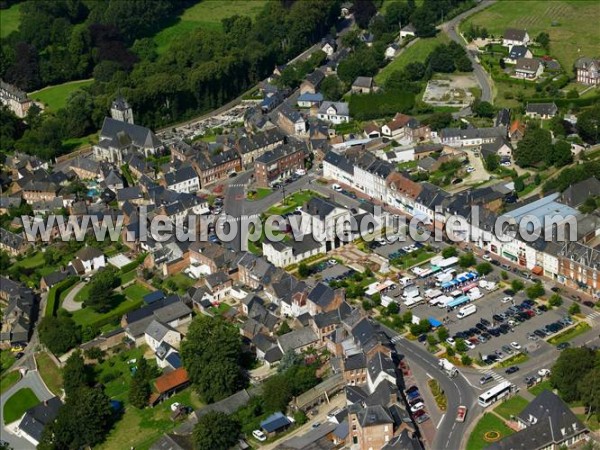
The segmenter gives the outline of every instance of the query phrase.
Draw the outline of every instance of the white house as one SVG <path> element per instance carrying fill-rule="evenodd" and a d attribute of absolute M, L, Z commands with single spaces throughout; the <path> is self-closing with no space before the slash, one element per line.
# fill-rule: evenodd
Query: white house
<path fill-rule="evenodd" d="M 532 58 L 533 54 L 526 46 L 520 45 L 514 45 L 510 48 L 508 56 L 503 59 L 508 64 L 516 64 L 519 59 L 524 58 Z"/>
<path fill-rule="evenodd" d="M 530 38 L 526 30 L 516 29 L 510 28 L 505 31 L 503 36 L 503 40 L 502 45 L 505 47 L 511 47 L 515 45 L 527 46 L 530 41 Z"/>
<path fill-rule="evenodd" d="M 395 365 L 391 359 L 382 352 L 377 352 L 367 361 L 367 379 L 369 390 L 370 392 L 374 392 L 378 385 L 385 380 L 387 380 L 395 386 L 396 380 Z"/>
<path fill-rule="evenodd" d="M 152 321 L 145 330 L 144 337 L 145 341 L 151 349 L 155 352 L 161 344 L 164 342 L 175 348 L 179 347 L 181 340 L 181 335 L 178 331 L 155 320 Z"/>
<path fill-rule="evenodd" d="M 348 103 L 342 102 L 336 102 L 324 101 L 318 111 L 317 116 L 319 119 L 330 122 L 336 124 L 346 123 L 350 121 L 350 117 Z"/>
<path fill-rule="evenodd" d="M 416 30 L 412 24 L 408 24 L 400 30 L 400 36 L 401 40 L 402 40 L 408 37 L 415 37 L 416 33 Z"/>
<path fill-rule="evenodd" d="M 106 260 L 104 254 L 98 249 L 94 247 L 86 246 L 81 249 L 75 254 L 75 259 L 70 264 L 75 269 L 78 274 L 87 274 L 91 272 L 96 271 L 106 266 Z"/>
<path fill-rule="evenodd" d="M 317 240 L 311 235 L 303 235 L 297 242 L 294 238 L 291 242 L 272 242 L 266 241 L 262 243 L 263 256 L 276 267 L 286 267 L 292 264 L 297 264 L 310 257 L 326 252 L 326 245 L 325 240 Z"/>
<path fill-rule="evenodd" d="M 196 193 L 200 188 L 200 181 L 198 176 L 192 166 L 185 166 L 173 172 L 169 172 L 165 174 L 165 181 L 167 188 L 180 193 Z"/>
<path fill-rule="evenodd" d="M 330 179 L 352 186 L 354 183 L 354 166 L 346 157 L 333 151 L 328 151 L 323 160 L 323 174 L 324 178 Z"/>
<path fill-rule="evenodd" d="M 396 43 L 392 43 L 386 48 L 385 53 L 385 58 L 388 59 L 393 59 L 396 55 L 399 49 L 399 45 Z"/>
<path fill-rule="evenodd" d="M 538 78 L 544 71 L 544 67 L 540 60 L 533 58 L 521 58 L 517 60 L 515 68 L 515 77 L 518 78 L 533 80 Z"/>

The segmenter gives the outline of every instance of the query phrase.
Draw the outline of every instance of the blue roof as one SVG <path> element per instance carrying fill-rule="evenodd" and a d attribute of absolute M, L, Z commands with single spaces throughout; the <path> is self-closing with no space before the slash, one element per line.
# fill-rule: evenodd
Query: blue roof
<path fill-rule="evenodd" d="M 291 423 L 287 417 L 281 412 L 276 412 L 265 419 L 264 421 L 260 422 L 260 427 L 267 433 L 271 433 L 279 430 L 290 425 Z"/>
<path fill-rule="evenodd" d="M 467 278 L 463 276 L 464 277 L 461 277 L 457 280 L 462 283 L 468 281 L 468 278 Z"/>
<path fill-rule="evenodd" d="M 301 94 L 298 98 L 298 102 L 299 101 L 322 102 L 324 98 L 322 94 L 320 93 L 307 93 L 309 92 Z"/>
<path fill-rule="evenodd" d="M 147 304 L 150 304 L 162 299 L 166 297 L 163 291 L 159 290 L 151 292 L 143 297 L 143 301 Z"/>
<path fill-rule="evenodd" d="M 436 328 L 437 327 L 441 326 L 442 324 L 441 322 L 433 317 L 429 316 L 431 317 L 428 317 L 428 320 L 432 327 Z"/>
<path fill-rule="evenodd" d="M 448 288 L 452 287 L 454 285 L 450 282 L 446 282 L 442 284 L 441 287 L 445 289 Z"/>
<path fill-rule="evenodd" d="M 182 362 L 179 353 L 175 352 L 173 352 L 166 357 L 167 362 L 175 369 L 182 367 Z"/>

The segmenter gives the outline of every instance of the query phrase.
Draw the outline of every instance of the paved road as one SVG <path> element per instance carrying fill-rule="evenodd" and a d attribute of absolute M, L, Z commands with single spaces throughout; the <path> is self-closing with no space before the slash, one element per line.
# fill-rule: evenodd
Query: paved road
<path fill-rule="evenodd" d="M 478 415 L 477 394 L 465 378 L 461 375 L 454 378 L 449 378 L 438 369 L 438 359 L 417 343 L 401 338 L 394 344 L 398 353 L 407 357 L 409 364 L 416 364 L 425 370 L 427 374 L 438 380 L 447 397 L 447 413 L 437 425 L 437 432 L 431 448 L 438 450 L 444 449 L 455 450 L 463 447 L 462 441 L 466 431 L 474 418 Z M 455 423 L 455 413 L 459 405 L 465 405 L 470 410 L 464 423 Z M 398 335 L 398 333 L 380 324 L 383 331 L 391 338 Z"/>
<path fill-rule="evenodd" d="M 4 424 L 3 412 L 6 401 L 14 394 L 21 389 L 26 388 L 30 388 L 35 394 L 40 401 L 48 400 L 54 396 L 45 386 L 37 370 L 28 372 L 21 380 L 6 391 L 0 398 L 0 422 L 2 425 L 2 439 L 10 444 L 14 449 L 23 450 L 36 449 L 29 441 L 14 434 L 5 427 Z"/>
<path fill-rule="evenodd" d="M 80 282 L 75 286 L 71 289 L 63 301 L 61 307 L 70 312 L 73 312 L 81 309 L 83 305 L 83 302 L 79 302 L 75 301 L 75 297 L 83 288 L 87 284 L 84 282 Z"/>
<path fill-rule="evenodd" d="M 442 30 L 454 41 L 465 47 L 465 42 L 459 34 L 457 29 L 460 22 L 475 13 L 495 3 L 495 0 L 487 0 L 482 2 L 476 7 L 469 10 L 457 16 L 451 20 L 441 25 Z M 467 54 L 473 65 L 474 70 L 473 72 L 482 90 L 481 100 L 492 103 L 493 99 L 492 86 L 491 81 L 488 75 L 482 67 L 476 60 L 473 54 L 467 49 Z M 468 113 L 465 108 L 465 115 Z"/>

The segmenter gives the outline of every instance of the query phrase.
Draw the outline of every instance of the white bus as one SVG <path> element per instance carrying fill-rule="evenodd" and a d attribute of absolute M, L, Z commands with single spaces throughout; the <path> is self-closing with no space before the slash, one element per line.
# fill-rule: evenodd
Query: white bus
<path fill-rule="evenodd" d="M 502 398 L 510 394 L 513 388 L 513 384 L 508 381 L 504 381 L 482 394 L 478 397 L 478 401 L 479 405 L 483 407 L 487 407 Z"/>

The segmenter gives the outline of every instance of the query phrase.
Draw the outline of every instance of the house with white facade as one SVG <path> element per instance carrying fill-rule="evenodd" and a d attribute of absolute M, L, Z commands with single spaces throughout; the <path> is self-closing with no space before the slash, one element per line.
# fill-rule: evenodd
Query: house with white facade
<path fill-rule="evenodd" d="M 75 259 L 70 264 L 78 274 L 87 274 L 105 267 L 106 263 L 105 255 L 98 249 L 94 247 L 85 246 L 75 254 Z"/>
<path fill-rule="evenodd" d="M 275 266 L 283 268 L 293 264 L 297 264 L 312 256 L 326 253 L 326 244 L 324 240 L 321 241 L 316 239 L 311 235 L 303 235 L 297 240 L 293 239 L 288 242 L 272 242 L 265 240 L 262 245 L 263 256 Z"/>
<path fill-rule="evenodd" d="M 317 116 L 320 119 L 331 123 L 336 124 L 346 123 L 350 121 L 350 115 L 349 110 L 348 103 L 342 102 L 336 102 L 324 101 L 318 111 Z"/>
<path fill-rule="evenodd" d="M 509 48 L 516 45 L 519 46 L 526 46 L 530 43 L 530 38 L 526 30 L 510 28 L 507 28 L 503 36 L 502 45 Z"/>
<path fill-rule="evenodd" d="M 192 166 L 185 166 L 172 172 L 165 173 L 165 182 L 167 188 L 180 193 L 196 193 L 200 188 L 200 181 L 198 176 Z"/>
<path fill-rule="evenodd" d="M 181 333 L 174 329 L 156 320 L 152 320 L 144 332 L 144 338 L 147 345 L 155 352 L 162 343 L 166 343 L 175 348 L 179 348 L 181 340 Z"/>

